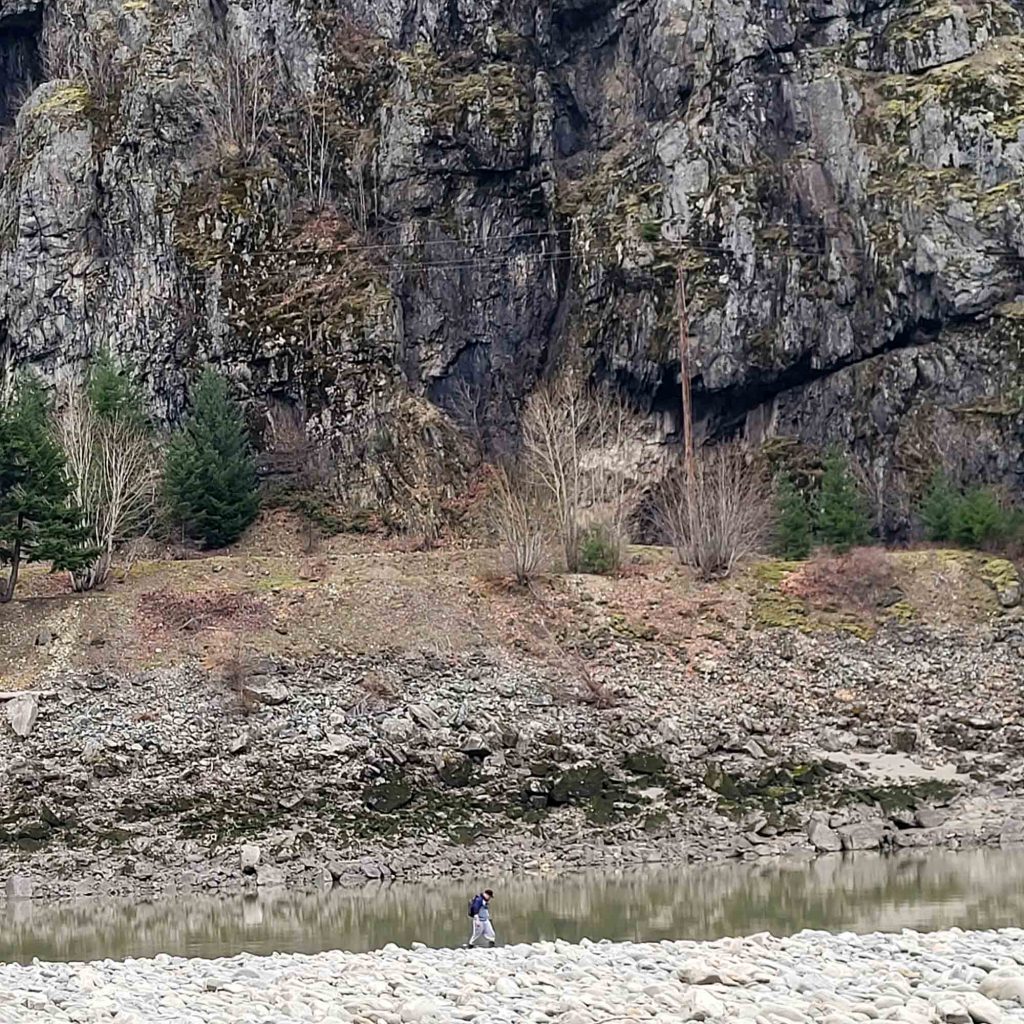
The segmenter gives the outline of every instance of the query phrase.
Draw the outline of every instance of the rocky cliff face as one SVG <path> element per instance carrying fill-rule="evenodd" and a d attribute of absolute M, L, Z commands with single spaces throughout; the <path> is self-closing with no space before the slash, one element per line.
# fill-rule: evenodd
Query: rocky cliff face
<path fill-rule="evenodd" d="M 569 353 L 628 388 L 669 437 L 678 427 L 674 292 L 677 264 L 687 267 L 696 411 L 705 434 L 843 441 L 862 454 L 892 524 L 901 521 L 900 494 L 943 456 L 994 482 L 1021 484 L 1023 288 L 1024 38 L 1020 6 L 999 0 L 928 4 L 873 0 L 506 0 L 346 0 L 336 7 L 309 0 L 0 0 L 0 124 L 5 125 L 0 229 L 0 367 L 34 364 L 55 378 L 79 373 L 90 351 L 107 344 L 140 368 L 160 415 L 175 419 L 197 363 L 219 362 L 249 395 L 269 448 L 302 427 L 338 450 L 346 484 L 381 497 L 395 478 L 438 479 L 458 447 L 450 417 L 500 440 L 538 376 Z"/>

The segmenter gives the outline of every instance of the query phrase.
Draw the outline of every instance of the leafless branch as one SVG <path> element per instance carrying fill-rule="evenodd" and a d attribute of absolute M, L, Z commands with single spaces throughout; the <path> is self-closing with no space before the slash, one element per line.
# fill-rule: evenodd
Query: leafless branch
<path fill-rule="evenodd" d="M 692 482 L 684 466 L 676 467 L 664 482 L 655 504 L 655 523 L 663 538 L 674 547 L 681 562 L 690 566 L 703 578 L 727 576 L 741 559 L 758 551 L 767 540 L 772 526 L 773 510 L 769 483 L 763 470 L 743 445 L 729 442 L 706 449 L 696 456 Z"/>

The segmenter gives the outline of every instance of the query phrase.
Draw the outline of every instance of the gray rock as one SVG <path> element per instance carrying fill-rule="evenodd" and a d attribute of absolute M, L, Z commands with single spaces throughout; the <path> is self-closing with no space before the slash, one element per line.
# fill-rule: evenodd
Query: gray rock
<path fill-rule="evenodd" d="M 281 868 L 271 865 L 259 865 L 256 870 L 256 876 L 257 886 L 263 888 L 282 887 L 285 883 L 285 876 L 284 872 Z"/>
<path fill-rule="evenodd" d="M 885 831 L 883 823 L 876 821 L 842 826 L 837 830 L 840 838 L 843 850 L 851 851 L 864 850 L 873 850 L 879 848 Z"/>
<path fill-rule="evenodd" d="M 15 874 L 7 877 L 5 884 L 5 889 L 7 897 L 12 899 L 31 898 L 34 892 L 34 886 L 32 880 L 28 877 L 23 875 Z"/>
<path fill-rule="evenodd" d="M 33 694 L 23 694 L 7 702 L 6 713 L 8 721 L 15 735 L 22 738 L 29 737 L 35 725 L 38 713 L 38 698 Z"/>
<path fill-rule="evenodd" d="M 290 699 L 290 690 L 279 680 L 272 677 L 254 676 L 242 684 L 242 696 L 248 700 L 270 706 L 282 705 Z"/>
<path fill-rule="evenodd" d="M 425 704 L 414 704 L 409 706 L 408 711 L 414 722 L 423 728 L 432 731 L 441 728 L 442 723 L 440 718 L 435 711 Z"/>
<path fill-rule="evenodd" d="M 490 748 L 484 738 L 478 733 L 473 733 L 469 734 L 461 745 L 461 751 L 467 755 L 476 756 L 485 756 L 490 753 Z"/>
<path fill-rule="evenodd" d="M 35 645 L 40 647 L 47 646 L 52 642 L 53 636 L 49 629 L 44 628 L 44 629 L 39 630 L 35 638 Z"/>
<path fill-rule="evenodd" d="M 1022 590 L 1020 582 L 1013 582 L 1004 588 L 998 591 L 998 598 L 1000 605 L 1004 608 L 1012 608 L 1017 607 L 1021 602 Z"/>
<path fill-rule="evenodd" d="M 230 755 L 237 755 L 247 752 L 249 745 L 249 738 L 248 734 L 243 733 L 233 737 L 228 741 L 227 750 Z"/>
<path fill-rule="evenodd" d="M 839 833 L 820 821 L 813 821 L 808 827 L 807 836 L 812 846 L 819 852 L 839 852 L 843 847 L 843 842 Z"/>
<path fill-rule="evenodd" d="M 916 810 L 915 815 L 915 821 L 918 827 L 923 828 L 934 828 L 940 826 L 948 817 L 948 812 L 942 809 L 929 807 L 921 807 Z"/>
<path fill-rule="evenodd" d="M 892 750 L 902 753 L 911 753 L 916 750 L 920 741 L 920 729 L 916 726 L 902 725 L 890 730 L 890 746 Z"/>

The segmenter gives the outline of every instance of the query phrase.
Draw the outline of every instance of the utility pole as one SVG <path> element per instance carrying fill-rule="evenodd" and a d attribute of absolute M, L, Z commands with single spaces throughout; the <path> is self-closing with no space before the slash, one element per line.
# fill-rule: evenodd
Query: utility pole
<path fill-rule="evenodd" d="M 684 446 L 684 460 L 688 487 L 692 496 L 695 492 L 696 470 L 694 448 L 691 386 L 686 288 L 686 271 L 681 260 L 677 264 L 677 299 L 680 370 L 682 401 L 682 430 Z"/>

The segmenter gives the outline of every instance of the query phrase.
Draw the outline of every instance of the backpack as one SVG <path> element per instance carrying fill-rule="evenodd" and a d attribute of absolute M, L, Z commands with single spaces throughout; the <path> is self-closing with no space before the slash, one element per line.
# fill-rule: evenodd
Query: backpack
<path fill-rule="evenodd" d="M 472 898 L 468 906 L 468 916 L 471 918 L 475 917 L 479 912 L 484 902 L 482 895 L 478 894 Z"/>

